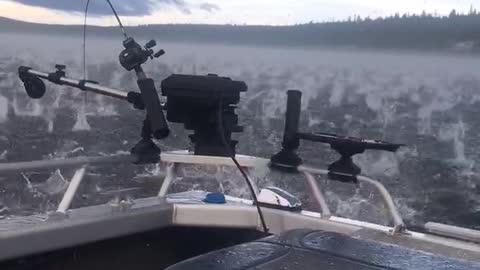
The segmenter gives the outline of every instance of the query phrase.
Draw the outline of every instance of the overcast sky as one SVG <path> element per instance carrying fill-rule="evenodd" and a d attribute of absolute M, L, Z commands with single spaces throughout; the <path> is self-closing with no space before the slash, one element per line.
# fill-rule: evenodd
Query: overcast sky
<path fill-rule="evenodd" d="M 374 17 L 390 15 L 396 13 L 420 13 L 424 10 L 430 13 L 447 14 L 453 9 L 462 12 L 467 12 L 472 4 L 480 10 L 480 0 L 111 0 L 125 23 L 131 25 L 157 23 L 197 23 L 220 24 L 259 24 L 282 25 L 308 22 L 312 21 L 316 22 L 345 19 L 350 16 L 357 15 Z M 83 23 L 83 12 L 86 0 L 0 0 L 0 16 L 35 22 L 50 23 L 79 24 Z M 105 0 L 91 0 L 89 24 L 112 25 L 116 23 Z"/>

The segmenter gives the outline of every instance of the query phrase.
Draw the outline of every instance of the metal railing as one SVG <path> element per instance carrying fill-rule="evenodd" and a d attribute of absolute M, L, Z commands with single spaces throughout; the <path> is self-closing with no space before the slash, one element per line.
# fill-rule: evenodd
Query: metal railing
<path fill-rule="evenodd" d="M 331 216 L 331 212 L 326 201 L 325 197 L 319 187 L 314 176 L 310 173 L 304 170 L 304 174 L 315 198 L 322 212 L 321 218 L 325 219 L 329 219 Z"/>
<path fill-rule="evenodd" d="M 471 229 L 463 228 L 444 224 L 429 222 L 424 225 L 425 229 L 430 233 L 443 236 L 451 237 L 463 240 L 472 241 L 470 242 L 480 243 L 480 231 Z"/>
<path fill-rule="evenodd" d="M 68 186 L 56 211 L 52 216 L 56 218 L 66 216 L 73 200 L 83 180 L 89 165 L 101 165 L 130 163 L 135 159 L 130 155 L 117 155 L 113 156 L 85 157 L 80 157 L 65 159 L 56 159 L 26 162 L 6 163 L 0 163 L 0 174 L 15 173 L 22 173 L 27 171 L 72 168 L 78 167 Z M 175 151 L 171 152 L 166 152 L 161 154 L 161 162 L 167 164 L 166 169 L 166 173 L 157 196 L 162 197 L 166 196 L 171 185 L 177 177 L 177 168 L 183 164 L 223 165 L 224 166 L 236 166 L 230 158 L 221 157 L 199 156 L 192 155 L 185 151 Z M 267 166 L 268 160 L 251 157 L 249 156 L 237 155 L 237 158 L 242 167 L 249 173 L 251 169 L 260 166 Z M 254 181 L 252 183 L 255 191 L 258 196 L 259 191 Z"/>
<path fill-rule="evenodd" d="M 86 171 L 86 167 L 82 167 L 76 171 L 66 191 L 65 192 L 63 197 L 57 209 L 57 212 L 62 214 L 66 214 L 68 209 L 69 209 L 75 195 L 84 177 Z"/>
<path fill-rule="evenodd" d="M 58 159 L 35 161 L 24 162 L 8 163 L 0 163 L 0 173 L 4 174 L 7 173 L 17 173 L 35 170 L 41 170 L 69 168 L 92 164 L 93 165 L 102 165 L 120 163 L 124 163 L 133 161 L 132 156 L 128 155 L 117 155 L 115 156 L 109 156 L 87 157 L 80 157 L 65 159 Z"/>
<path fill-rule="evenodd" d="M 36 161 L 9 163 L 0 163 L 0 174 L 13 173 L 22 173 L 27 171 L 40 170 L 60 169 L 73 168 L 77 167 L 78 168 L 75 172 L 55 212 L 51 214 L 51 217 L 56 218 L 66 216 L 73 200 L 83 180 L 89 165 L 99 165 L 118 164 L 131 162 L 133 161 L 133 157 L 129 155 L 117 155 L 115 156 L 81 157 L 65 159 L 57 159 Z"/>
<path fill-rule="evenodd" d="M 54 218 L 59 217 L 63 218 L 68 217 L 68 211 L 89 167 L 112 164 L 131 163 L 134 159 L 129 155 L 118 155 L 114 156 L 83 157 L 26 162 L 8 163 L 0 163 L 0 174 L 21 173 L 28 171 L 70 168 L 77 168 L 56 210 L 50 217 Z M 386 205 L 394 224 L 393 228 L 355 220 L 333 216 L 329 208 L 326 200 L 316 180 L 315 175 L 327 176 L 330 171 L 304 166 L 299 166 L 298 171 L 303 173 L 317 203 L 321 209 L 321 213 L 315 213 L 319 218 L 335 222 L 376 229 L 394 234 L 407 233 L 404 222 L 390 194 L 383 184 L 373 179 L 363 176 L 357 176 L 357 181 L 371 185 L 380 193 Z M 197 156 L 190 154 L 186 151 L 176 151 L 174 152 L 166 152 L 161 154 L 161 162 L 166 164 L 166 173 L 158 194 L 159 198 L 166 196 L 170 187 L 177 176 L 177 170 L 183 164 L 195 164 L 229 166 L 236 166 L 230 158 L 223 157 Z M 480 243 L 480 231 L 428 222 L 425 227 L 428 231 L 434 234 Z M 250 173 L 252 168 L 268 166 L 268 159 L 237 155 L 237 161 Z M 238 200 L 244 203 L 253 203 L 248 200 Z M 254 188 L 258 196 L 258 188 L 255 184 Z"/>
<path fill-rule="evenodd" d="M 129 155 L 119 155 L 117 156 L 93 157 L 82 157 L 67 159 L 59 159 L 29 162 L 7 163 L 0 164 L 0 174 L 4 173 L 21 172 L 42 169 L 52 169 L 80 167 L 75 173 L 57 209 L 56 213 L 66 215 L 89 165 L 98 165 L 115 164 L 131 162 L 134 159 Z M 165 177 L 158 193 L 159 198 L 166 196 L 171 185 L 177 177 L 177 168 L 183 164 L 193 164 L 235 166 L 232 160 L 226 157 L 198 156 L 190 154 L 186 151 L 176 151 L 172 152 L 166 152 L 161 154 L 161 162 L 167 164 Z M 317 169 L 304 166 L 301 166 L 297 169 L 304 174 L 316 200 L 322 211 L 321 218 L 329 220 L 332 215 L 325 198 L 314 176 L 315 175 L 328 175 L 328 170 Z M 362 176 L 357 176 L 359 181 L 373 185 L 380 193 L 387 206 L 394 223 L 392 233 L 398 233 L 405 231 L 405 225 L 400 215 L 388 190 L 378 181 Z M 249 172 L 253 168 L 267 166 L 270 161 L 266 159 L 247 156 L 237 155 L 238 162 Z M 253 181 L 255 193 L 259 194 L 259 190 Z"/>
<path fill-rule="evenodd" d="M 400 233 L 405 231 L 406 227 L 404 222 L 395 204 L 391 195 L 385 187 L 385 186 L 376 180 L 363 176 L 357 176 L 357 180 L 361 182 L 367 183 L 374 186 L 378 190 L 387 206 L 387 208 L 393 220 L 394 226 L 392 232 L 394 234 Z M 323 195 L 314 178 L 312 174 L 316 175 L 320 175 L 329 176 L 329 171 L 327 170 L 312 168 L 304 166 L 299 166 L 298 170 L 306 175 L 307 180 L 313 191 L 314 196 L 317 202 L 321 208 L 323 213 L 322 214 L 328 216 L 326 217 L 331 217 L 330 211 Z"/>

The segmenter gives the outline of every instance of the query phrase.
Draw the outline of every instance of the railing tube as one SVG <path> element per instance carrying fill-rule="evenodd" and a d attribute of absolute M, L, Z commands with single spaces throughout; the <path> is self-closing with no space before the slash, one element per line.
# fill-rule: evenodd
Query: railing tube
<path fill-rule="evenodd" d="M 82 167 L 76 171 L 59 205 L 57 211 L 59 213 L 66 214 L 77 191 L 79 186 L 83 179 L 86 171 L 86 167 Z"/>

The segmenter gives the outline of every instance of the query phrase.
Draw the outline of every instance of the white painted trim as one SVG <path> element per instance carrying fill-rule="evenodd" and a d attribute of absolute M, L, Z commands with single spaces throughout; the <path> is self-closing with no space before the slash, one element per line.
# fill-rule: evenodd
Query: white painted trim
<path fill-rule="evenodd" d="M 185 151 L 174 151 L 170 152 L 163 152 L 161 155 L 161 161 L 164 162 L 180 163 L 195 164 L 214 165 L 218 165 L 235 166 L 234 162 L 228 157 L 206 156 L 193 155 L 191 152 Z M 236 157 L 241 166 L 251 168 L 260 167 L 264 167 L 268 165 L 269 161 L 268 159 L 254 157 L 241 155 L 236 155 Z"/>
<path fill-rule="evenodd" d="M 230 228 L 245 228 L 258 229 L 259 227 L 256 209 L 250 206 L 244 206 L 206 205 L 184 204 L 175 204 L 174 209 L 172 222 L 174 225 L 185 226 L 217 227 Z"/>

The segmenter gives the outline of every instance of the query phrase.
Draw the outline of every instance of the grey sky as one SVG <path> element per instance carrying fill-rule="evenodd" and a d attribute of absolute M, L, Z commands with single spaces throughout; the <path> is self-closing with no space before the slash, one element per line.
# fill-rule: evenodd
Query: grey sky
<path fill-rule="evenodd" d="M 395 13 L 420 13 L 424 10 L 430 13 L 447 14 L 453 9 L 463 12 L 468 11 L 471 5 L 480 9 L 480 0 L 111 0 L 120 14 L 125 17 L 127 24 L 160 23 L 208 23 L 259 24 L 272 24 L 277 25 L 301 23 L 312 21 L 325 21 L 346 19 L 350 16 L 357 15 L 374 17 L 391 15 Z M 25 20 L 56 23 L 80 23 L 86 0 L 0 0 L 0 15 Z M 91 0 L 90 14 L 94 16 L 90 22 L 97 24 L 111 24 L 111 12 L 105 0 Z"/>
<path fill-rule="evenodd" d="M 156 10 L 160 9 L 164 6 L 169 6 L 176 7 L 183 12 L 188 14 L 191 13 L 189 4 L 183 0 L 140 0 L 136 1 L 132 0 L 112 0 L 112 2 L 118 12 L 126 16 L 143 16 L 152 14 Z M 11 1 L 20 3 L 26 5 L 70 12 L 83 12 L 86 4 L 86 0 L 9 0 Z M 105 0 L 90 0 L 90 15 L 111 15 L 111 10 Z M 200 3 L 197 7 L 209 11 L 218 10 L 219 7 L 210 3 Z"/>

